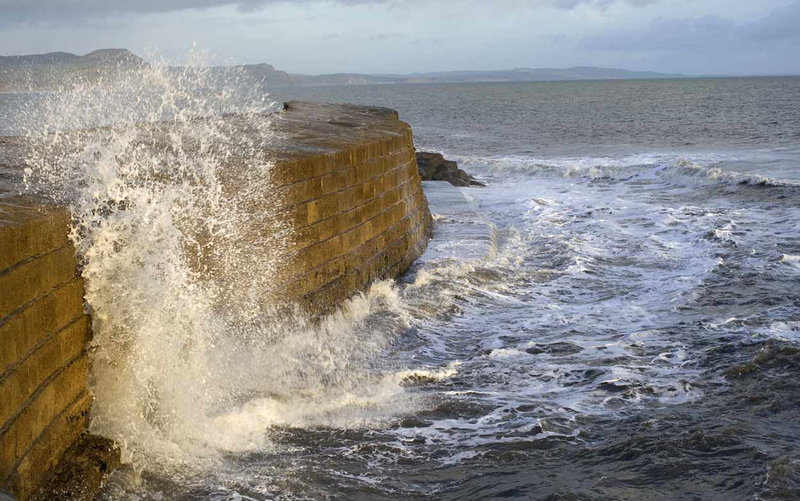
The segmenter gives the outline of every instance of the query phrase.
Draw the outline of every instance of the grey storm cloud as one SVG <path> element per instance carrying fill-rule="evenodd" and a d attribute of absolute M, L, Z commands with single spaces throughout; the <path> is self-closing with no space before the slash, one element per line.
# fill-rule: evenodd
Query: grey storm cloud
<path fill-rule="evenodd" d="M 202 9 L 223 6 L 235 6 L 242 10 L 253 10 L 270 4 L 281 3 L 310 4 L 320 0 L 0 0 L 0 20 L 7 23 L 44 20 L 51 20 L 133 13 L 155 13 L 194 9 Z M 604 9 L 615 3 L 622 3 L 638 6 L 655 3 L 660 0 L 493 0 L 493 2 L 508 4 L 518 7 L 554 7 L 564 9 L 571 9 L 586 5 L 600 9 Z M 340 5 L 379 4 L 398 6 L 405 4 L 428 3 L 432 1 L 457 4 L 460 0 L 333 0 Z M 461 0 L 460 3 L 481 3 L 476 0 Z"/>
<path fill-rule="evenodd" d="M 735 22 L 716 15 L 707 15 L 702 17 L 677 19 L 663 18 L 654 19 L 648 26 L 641 28 L 616 31 L 584 38 L 580 46 L 585 49 L 618 51 L 645 50 L 688 50 L 712 46 L 724 46 L 732 49 L 741 47 L 755 48 L 759 43 L 768 43 L 800 38 L 800 0 L 783 7 L 774 9 L 760 18 L 745 22 Z"/>
<path fill-rule="evenodd" d="M 759 41 L 768 40 L 777 40 L 791 38 L 800 38 L 800 0 L 791 5 L 773 10 L 764 18 L 753 23 L 749 24 L 744 27 L 745 35 L 751 39 Z"/>

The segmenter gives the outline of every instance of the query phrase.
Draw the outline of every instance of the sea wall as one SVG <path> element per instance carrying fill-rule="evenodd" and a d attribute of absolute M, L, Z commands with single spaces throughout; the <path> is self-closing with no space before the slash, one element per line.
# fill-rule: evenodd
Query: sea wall
<path fill-rule="evenodd" d="M 411 129 L 391 110 L 351 106 L 287 103 L 283 112 L 271 118 L 276 137 L 268 152 L 258 152 L 259 161 L 270 160 L 278 214 L 290 230 L 285 262 L 277 275 L 280 296 L 315 314 L 323 313 L 375 280 L 399 275 L 424 251 L 432 224 L 417 169 Z M 53 493 L 60 474 L 73 483 L 83 475 L 75 466 L 93 462 L 82 459 L 75 443 L 85 439 L 92 399 L 88 386 L 89 363 L 87 348 L 91 335 L 91 322 L 83 302 L 84 291 L 74 250 L 68 239 L 69 211 L 16 196 L 4 195 L 0 184 L 0 416 L 0 488 L 26 500 L 43 487 Z M 252 158 L 239 157 L 229 171 L 229 186 L 234 187 Z M 12 158 L 17 141 L 0 137 L 0 160 Z M 95 469 L 103 473 L 115 462 L 112 456 L 94 461 Z M 66 456 L 73 465 L 56 464 Z M 7 161 L 4 170 L 14 169 Z"/>

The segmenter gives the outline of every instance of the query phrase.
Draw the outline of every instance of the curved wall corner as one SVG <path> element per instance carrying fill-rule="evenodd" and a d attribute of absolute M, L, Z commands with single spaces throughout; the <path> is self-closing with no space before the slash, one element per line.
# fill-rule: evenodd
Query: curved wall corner
<path fill-rule="evenodd" d="M 431 220 L 417 167 L 411 129 L 393 110 L 345 105 L 325 105 L 292 102 L 286 104 L 276 123 L 276 129 L 294 139 L 287 142 L 296 147 L 277 152 L 274 170 L 275 181 L 284 190 L 283 203 L 292 228 L 293 242 L 287 265 L 284 269 L 285 297 L 296 300 L 312 312 L 323 312 L 359 291 L 375 280 L 395 277 L 407 269 L 425 249 L 430 234 Z"/>

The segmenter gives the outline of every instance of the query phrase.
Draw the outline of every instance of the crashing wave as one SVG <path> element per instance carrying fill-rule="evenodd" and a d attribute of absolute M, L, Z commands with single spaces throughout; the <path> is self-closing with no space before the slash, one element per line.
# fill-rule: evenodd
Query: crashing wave
<path fill-rule="evenodd" d="M 582 157 L 540 158 L 520 156 L 492 157 L 461 157 L 450 155 L 460 163 L 479 174 L 491 176 L 519 176 L 541 178 L 555 178 L 626 181 L 636 179 L 664 181 L 674 184 L 709 185 L 745 185 L 778 186 L 792 185 L 793 183 L 763 176 L 727 170 L 721 166 L 732 158 L 721 155 L 713 155 L 686 158 L 663 154 L 639 154 L 619 158 L 609 157 Z"/>
<path fill-rule="evenodd" d="M 123 447 L 124 460 L 146 468 L 169 468 L 214 461 L 220 452 L 268 447 L 266 435 L 271 425 L 314 425 L 347 426 L 405 410 L 400 378 L 385 379 L 373 361 L 405 325 L 392 284 L 379 282 L 365 295 L 356 297 L 329 316 L 314 322 L 296 310 L 277 309 L 270 300 L 281 285 L 275 280 L 291 235 L 281 220 L 269 161 L 247 166 L 247 184 L 230 187 L 228 179 L 230 158 L 267 149 L 276 138 L 268 114 L 274 107 L 258 84 L 233 71 L 222 79 L 199 59 L 179 70 L 160 63 L 135 69 L 120 80 L 100 85 L 86 83 L 40 97 L 19 115 L 31 147 L 26 160 L 25 182 L 28 190 L 71 208 L 74 224 L 71 236 L 80 257 L 93 324 L 91 389 L 95 397 L 91 430 L 113 439 Z M 240 134 L 242 121 L 252 133 Z M 252 232 L 253 227 L 272 230 Z"/>

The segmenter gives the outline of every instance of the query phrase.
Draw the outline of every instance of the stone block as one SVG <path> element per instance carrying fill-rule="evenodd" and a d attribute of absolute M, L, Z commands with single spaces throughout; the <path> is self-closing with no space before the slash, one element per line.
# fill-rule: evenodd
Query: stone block
<path fill-rule="evenodd" d="M 89 339 L 90 326 L 88 316 L 81 315 L 71 323 L 55 333 L 25 359 L 21 361 L 6 375 L 0 378 L 0 402 L 4 402 L 0 409 L 0 428 L 4 427 L 15 414 L 27 403 L 29 399 L 44 381 L 83 351 Z"/>
<path fill-rule="evenodd" d="M 64 284 L 74 279 L 77 271 L 77 263 L 72 245 L 68 245 L 10 269 L 0 275 L 0 321 L 5 321 L 6 317 L 35 299 L 56 287 Z"/>
<path fill-rule="evenodd" d="M 0 201 L 0 273 L 17 264 L 32 257 L 44 254 L 67 245 L 70 215 L 68 210 L 61 208 L 47 207 L 23 197 L 13 197 Z"/>
<path fill-rule="evenodd" d="M 0 341 L 2 345 L 0 352 L 0 375 L 4 374 L 15 363 L 28 353 L 39 343 L 51 335 L 59 328 L 71 322 L 83 313 L 83 281 L 79 279 L 73 279 L 68 283 L 37 299 L 26 308 L 7 318 L 0 325 Z"/>

